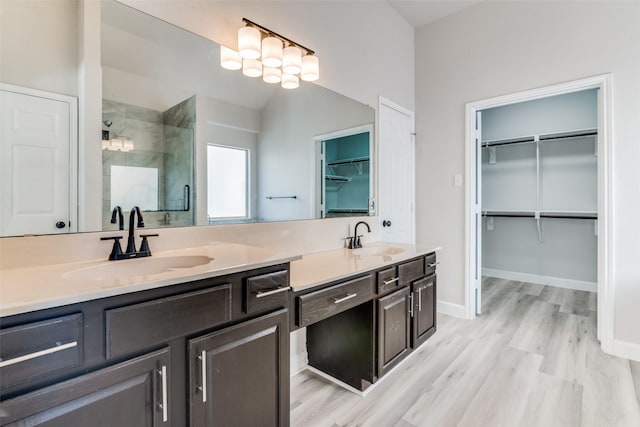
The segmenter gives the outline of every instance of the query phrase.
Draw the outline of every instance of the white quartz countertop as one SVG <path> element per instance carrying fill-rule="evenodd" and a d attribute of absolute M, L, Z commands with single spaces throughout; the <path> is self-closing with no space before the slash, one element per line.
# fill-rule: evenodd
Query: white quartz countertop
<path fill-rule="evenodd" d="M 265 248 L 232 243 L 220 243 L 206 246 L 154 253 L 152 257 L 117 261 L 99 260 L 0 270 L 0 317 L 65 305 L 203 279 L 259 268 L 300 259 L 301 255 L 292 255 Z M 172 268 L 159 272 L 154 271 L 155 267 L 161 264 L 163 257 L 169 266 L 173 262 L 184 260 L 199 259 L 204 264 L 186 268 Z M 127 273 L 146 269 L 153 273 Z M 114 278 L 111 272 L 114 266 L 119 273 Z"/>
<path fill-rule="evenodd" d="M 314 253 L 305 255 L 300 259 L 291 263 L 290 278 L 293 291 L 299 291 L 365 272 L 413 258 L 440 250 L 440 246 L 398 244 L 394 243 L 377 242 L 364 245 L 365 255 L 358 255 L 358 250 L 340 249 Z M 389 255 L 373 255 L 378 247 L 381 252 L 388 248 L 397 253 Z"/>

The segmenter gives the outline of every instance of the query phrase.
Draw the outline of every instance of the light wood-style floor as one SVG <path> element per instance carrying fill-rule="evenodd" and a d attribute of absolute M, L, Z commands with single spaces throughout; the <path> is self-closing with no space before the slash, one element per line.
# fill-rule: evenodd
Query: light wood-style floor
<path fill-rule="evenodd" d="M 596 339 L 596 294 L 486 277 L 483 281 L 483 313 L 474 322 L 438 314 L 438 330 L 434 336 L 387 377 L 365 397 L 360 397 L 339 387 L 308 371 L 297 374 L 291 380 L 291 425 L 303 427 L 365 426 L 386 427 L 432 426 L 437 427 L 461 426 L 490 427 L 553 426 L 640 427 L 640 363 L 603 354 Z"/>

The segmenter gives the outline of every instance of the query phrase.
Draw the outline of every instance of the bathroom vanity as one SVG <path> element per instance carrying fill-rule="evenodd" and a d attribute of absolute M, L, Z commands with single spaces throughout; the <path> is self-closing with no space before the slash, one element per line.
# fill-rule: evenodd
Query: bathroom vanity
<path fill-rule="evenodd" d="M 126 269 L 146 260 L 76 263 L 3 271 L 3 281 L 0 326 L 0 425 L 54 425 L 182 426 L 188 419 L 191 426 L 231 425 L 289 425 L 289 331 L 307 326 L 309 365 L 358 390 L 365 390 L 435 332 L 435 249 L 402 244 L 401 254 L 384 255 L 386 249 L 367 248 L 362 252 L 341 249 L 304 256 L 257 256 L 261 249 L 232 244 L 156 256 L 154 264 L 178 265 L 194 258 L 207 264 L 136 276 Z M 28 294 L 17 289 L 33 279 L 37 283 Z M 100 278 L 107 267 L 114 268 L 113 278 Z M 233 253 L 246 256 L 242 263 L 228 254 Z"/>

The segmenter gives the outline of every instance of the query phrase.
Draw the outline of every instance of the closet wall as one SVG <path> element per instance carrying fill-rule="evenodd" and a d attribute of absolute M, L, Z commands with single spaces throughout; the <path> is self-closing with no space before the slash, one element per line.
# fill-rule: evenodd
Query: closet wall
<path fill-rule="evenodd" d="M 589 90 L 501 107 L 482 111 L 482 209 L 483 213 L 482 244 L 483 274 L 491 276 L 595 291 L 597 278 L 597 242 L 596 229 L 597 207 L 597 91 Z"/>

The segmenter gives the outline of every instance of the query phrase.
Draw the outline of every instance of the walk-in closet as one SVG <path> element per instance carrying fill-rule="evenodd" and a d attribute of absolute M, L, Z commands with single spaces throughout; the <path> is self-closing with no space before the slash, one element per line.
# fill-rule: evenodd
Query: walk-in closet
<path fill-rule="evenodd" d="M 481 111 L 482 163 L 481 185 L 482 235 L 482 272 L 485 276 L 579 290 L 595 292 L 597 280 L 597 223 L 598 219 L 597 174 L 598 105 L 597 90 L 593 89 L 492 108 Z"/>

